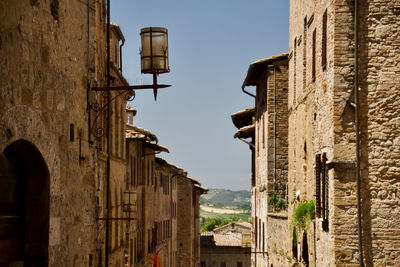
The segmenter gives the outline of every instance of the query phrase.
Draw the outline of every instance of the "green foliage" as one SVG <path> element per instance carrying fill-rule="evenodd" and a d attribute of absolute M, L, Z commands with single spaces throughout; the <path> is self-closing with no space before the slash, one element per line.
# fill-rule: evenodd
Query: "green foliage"
<path fill-rule="evenodd" d="M 238 217 L 238 218 L 243 220 L 244 221 L 248 221 L 250 217 L 250 213 L 229 214 L 216 213 L 214 212 L 205 211 L 201 209 L 200 210 L 200 216 L 206 221 L 210 219 L 218 218 L 222 220 L 232 217 Z"/>
<path fill-rule="evenodd" d="M 283 198 L 278 197 L 275 192 L 273 192 L 268 199 L 269 206 L 270 205 L 271 205 L 275 207 L 276 211 L 285 210 L 286 210 L 288 206 L 286 202 Z"/>
<path fill-rule="evenodd" d="M 284 250 L 282 249 L 281 248 L 279 252 L 280 256 L 284 256 Z"/>
<path fill-rule="evenodd" d="M 314 200 L 309 200 L 311 201 L 303 202 L 299 203 L 293 213 L 292 224 L 300 230 L 307 230 L 310 222 L 315 218 L 315 204 Z"/>
<path fill-rule="evenodd" d="M 236 216 L 232 216 L 222 220 L 219 218 L 215 218 L 206 220 L 201 228 L 201 232 L 208 232 L 212 231 L 216 228 L 226 225 L 232 222 L 238 221 L 240 218 Z"/>
<path fill-rule="evenodd" d="M 217 218 L 213 218 L 215 219 L 206 220 L 201 228 L 201 232 L 206 232 L 213 231 L 220 223 L 221 225 L 221 219 Z"/>
<path fill-rule="evenodd" d="M 278 198 L 275 192 L 273 192 L 268 199 L 268 201 L 269 205 L 273 205 L 277 204 L 278 200 Z"/>
<path fill-rule="evenodd" d="M 277 205 L 278 210 L 286 210 L 288 207 L 288 205 L 284 199 L 280 198 L 279 199 Z"/>

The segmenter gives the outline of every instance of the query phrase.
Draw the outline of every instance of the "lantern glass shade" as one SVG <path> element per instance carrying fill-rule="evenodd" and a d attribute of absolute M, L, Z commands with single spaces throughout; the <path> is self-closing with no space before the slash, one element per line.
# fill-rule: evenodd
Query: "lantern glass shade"
<path fill-rule="evenodd" d="M 168 53 L 168 32 L 166 28 L 156 27 L 150 27 L 141 29 L 141 60 L 141 73 L 164 73 L 169 72 Z"/>
<path fill-rule="evenodd" d="M 123 211 L 126 212 L 135 212 L 136 210 L 136 206 L 137 196 L 135 191 L 124 191 L 123 198 Z"/>

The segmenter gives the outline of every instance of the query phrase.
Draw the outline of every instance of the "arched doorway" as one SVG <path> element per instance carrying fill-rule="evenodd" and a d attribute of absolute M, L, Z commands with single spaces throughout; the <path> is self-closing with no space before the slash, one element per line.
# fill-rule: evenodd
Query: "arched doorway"
<path fill-rule="evenodd" d="M 49 225 L 49 172 L 46 164 L 39 150 L 30 142 L 23 140 L 18 140 L 7 147 L 0 155 L 0 262 L 0 266 L 48 266 Z"/>

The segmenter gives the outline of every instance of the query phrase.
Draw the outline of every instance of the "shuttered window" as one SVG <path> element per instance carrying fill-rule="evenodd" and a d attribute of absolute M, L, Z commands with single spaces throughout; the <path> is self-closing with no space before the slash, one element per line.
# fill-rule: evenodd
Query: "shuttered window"
<path fill-rule="evenodd" d="M 316 189 L 315 187 L 316 201 L 316 215 L 319 219 L 321 216 L 321 176 L 321 155 L 319 154 L 317 154 L 315 158 L 315 167 L 316 165 L 315 174 L 316 176 L 315 183 Z"/>
<path fill-rule="evenodd" d="M 329 231 L 329 178 L 327 172 L 327 166 L 326 164 L 327 160 L 326 153 L 322 153 L 322 158 L 320 154 L 316 154 L 316 190 L 316 216 L 323 219 L 321 220 L 323 221 L 322 226 L 324 231 Z"/>
<path fill-rule="evenodd" d="M 316 68 L 315 64 L 316 60 L 316 29 L 314 29 L 312 37 L 312 81 L 315 81 L 316 75 Z"/>
<path fill-rule="evenodd" d="M 322 44 L 321 61 L 321 65 L 323 70 L 327 69 L 326 68 L 327 58 L 327 10 L 324 11 L 322 22 Z"/>
<path fill-rule="evenodd" d="M 326 153 L 323 153 L 322 158 L 322 205 L 323 229 L 328 232 L 329 228 L 328 220 L 329 218 L 329 201 L 328 203 L 329 195 L 329 182 L 326 165 L 327 160 Z"/>
<path fill-rule="evenodd" d="M 255 228 L 254 226 L 255 232 L 255 246 L 257 249 L 258 241 L 258 218 L 259 217 L 255 216 Z"/>

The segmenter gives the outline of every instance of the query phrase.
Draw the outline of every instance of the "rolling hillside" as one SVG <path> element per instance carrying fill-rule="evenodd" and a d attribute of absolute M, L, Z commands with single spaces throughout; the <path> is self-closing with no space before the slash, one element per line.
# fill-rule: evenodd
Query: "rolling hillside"
<path fill-rule="evenodd" d="M 209 220 L 215 219 L 219 219 L 222 221 L 228 219 L 241 219 L 247 221 L 250 216 L 251 202 L 251 196 L 250 191 L 243 190 L 239 191 L 235 191 L 224 189 L 209 189 L 207 194 L 201 195 L 200 202 L 200 210 L 201 224 Z"/>

